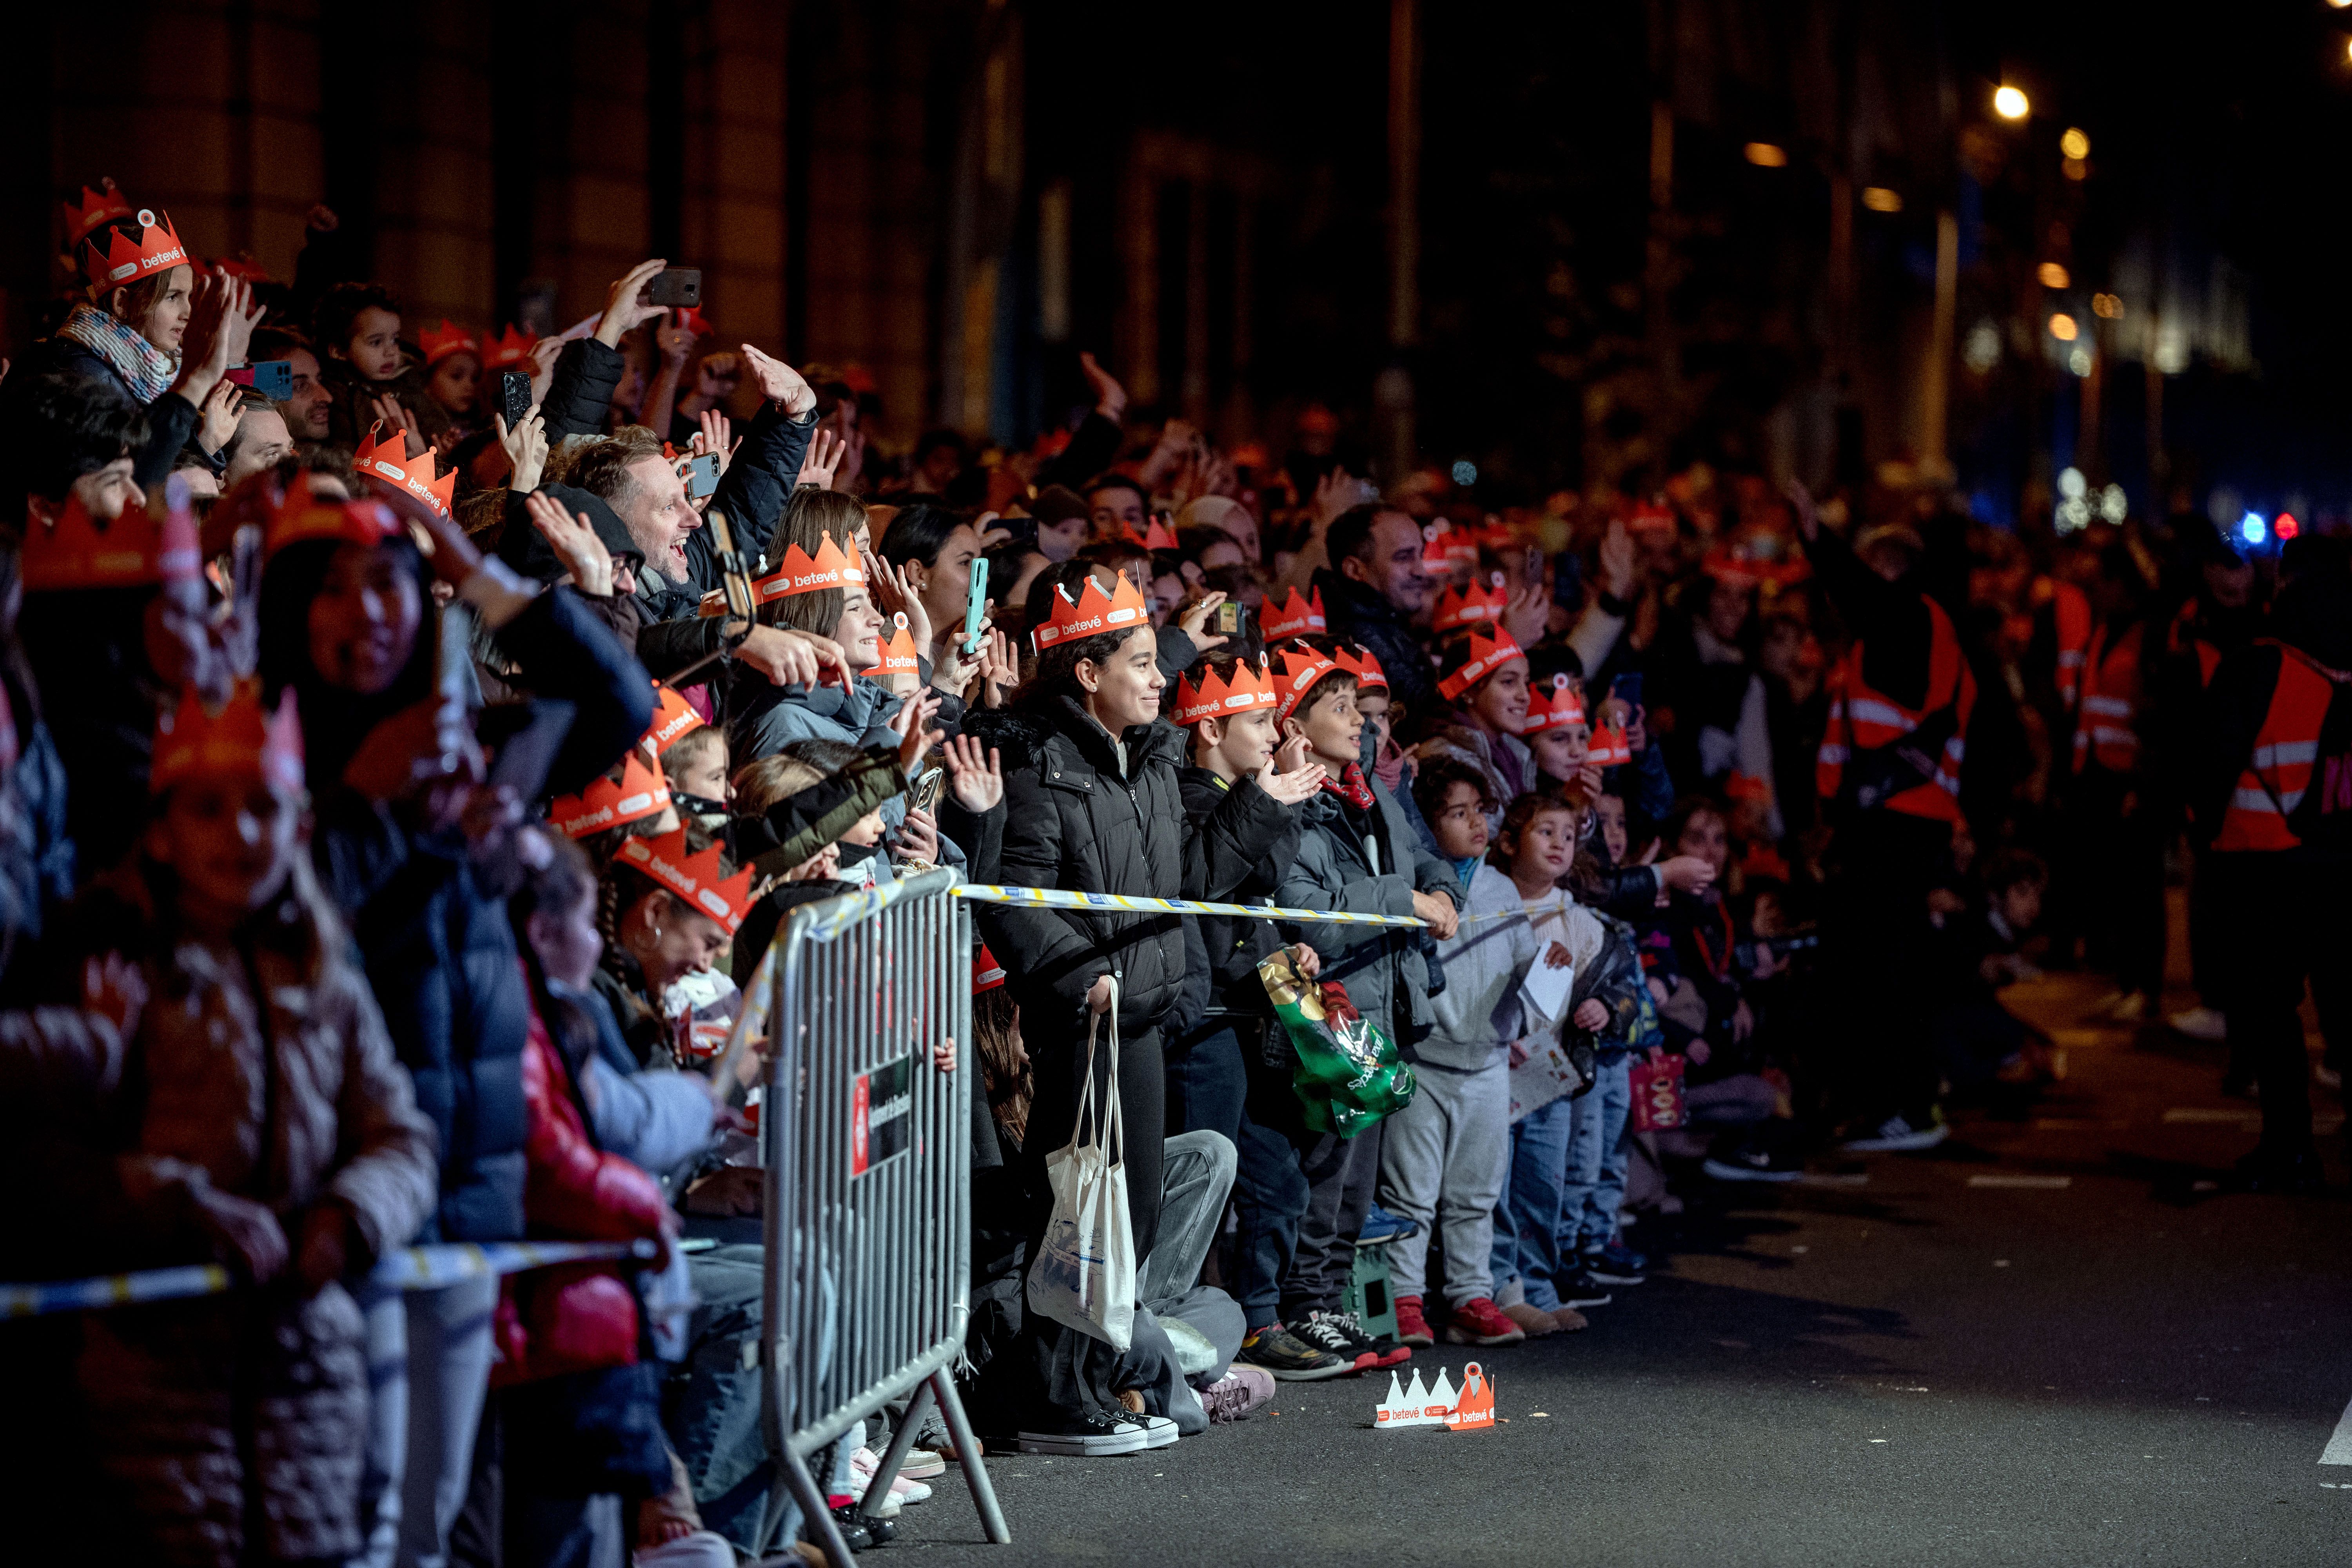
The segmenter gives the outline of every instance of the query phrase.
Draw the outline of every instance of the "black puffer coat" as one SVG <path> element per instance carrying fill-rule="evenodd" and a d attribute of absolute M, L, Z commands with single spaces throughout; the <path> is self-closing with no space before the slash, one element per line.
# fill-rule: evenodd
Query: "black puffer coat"
<path fill-rule="evenodd" d="M 1083 892 L 1164 897 L 1196 896 L 1206 877 L 1203 862 L 1192 854 L 1178 780 L 1183 734 L 1161 722 L 1126 731 L 1124 770 L 1109 736 L 1069 699 L 1056 696 L 1034 706 L 972 717 L 971 726 L 1003 752 L 1006 814 L 1000 874 L 1005 883 Z M 1087 992 L 1104 973 L 1119 977 L 1121 1029 L 1136 1033 L 1160 1025 L 1178 1005 L 1187 968 L 1181 917 L 1172 913 L 1087 912 L 1012 905 L 984 905 L 979 921 L 992 952 L 1003 962 L 1027 1018 L 1045 1030 L 1078 1027 Z"/>
<path fill-rule="evenodd" d="M 1249 780 L 1229 787 L 1208 769 L 1186 767 L 1179 779 L 1191 831 L 1199 844 L 1207 876 L 1200 896 L 1213 901 L 1245 903 L 1270 901 L 1284 870 L 1297 858 L 1300 830 L 1297 808 L 1284 805 Z M 1255 965 L 1282 944 L 1272 921 L 1235 916 L 1202 915 L 1196 918 L 1209 971 L 1208 1013 L 1268 1016 L 1272 1010 Z"/>

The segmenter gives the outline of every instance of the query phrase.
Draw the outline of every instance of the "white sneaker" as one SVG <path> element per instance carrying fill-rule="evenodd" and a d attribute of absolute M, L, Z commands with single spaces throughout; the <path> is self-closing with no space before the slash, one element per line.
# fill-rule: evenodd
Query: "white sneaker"
<path fill-rule="evenodd" d="M 1948 1136 L 1948 1128 L 1938 1117 L 1924 1128 L 1915 1128 L 1900 1115 L 1887 1119 L 1874 1135 L 1847 1141 L 1842 1147 L 1848 1152 L 1916 1152 L 1935 1147 Z"/>
<path fill-rule="evenodd" d="M 1145 1428 L 1144 1449 L 1162 1448 L 1176 1444 L 1180 1436 L 1178 1426 L 1172 1418 L 1150 1415 L 1130 1416 L 1133 1421 L 1140 1422 Z"/>
<path fill-rule="evenodd" d="M 931 1488 L 906 1475 L 903 1470 L 894 1476 L 889 1489 L 892 1503 L 915 1503 L 924 1501 L 931 1496 Z M 853 1454 L 851 1468 L 856 1489 L 862 1498 L 879 1468 L 879 1457 L 868 1448 L 861 1447 Z"/>
<path fill-rule="evenodd" d="M 2227 1039 L 2227 1018 L 2220 1010 L 2201 1005 L 2170 1015 L 2167 1021 L 2169 1028 L 2187 1037 L 2210 1043 L 2221 1043 Z"/>

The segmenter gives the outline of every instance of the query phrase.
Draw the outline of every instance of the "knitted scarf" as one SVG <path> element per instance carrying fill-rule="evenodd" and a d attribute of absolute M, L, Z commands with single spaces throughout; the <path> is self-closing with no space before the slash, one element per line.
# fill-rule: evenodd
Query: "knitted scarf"
<path fill-rule="evenodd" d="M 1375 798 L 1360 765 L 1352 763 L 1347 764 L 1341 776 L 1336 780 L 1327 773 L 1321 787 L 1334 794 L 1361 810 L 1370 810 L 1375 803 Z"/>
<path fill-rule="evenodd" d="M 76 305 L 59 330 L 59 334 L 101 355 L 124 380 L 136 400 L 143 405 L 152 404 L 170 388 L 178 373 L 178 358 L 154 347 L 133 328 L 87 302 Z"/>

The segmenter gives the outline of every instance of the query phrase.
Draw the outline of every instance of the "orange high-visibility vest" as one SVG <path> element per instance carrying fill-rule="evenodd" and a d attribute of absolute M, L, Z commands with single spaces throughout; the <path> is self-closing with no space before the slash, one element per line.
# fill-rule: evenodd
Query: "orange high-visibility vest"
<path fill-rule="evenodd" d="M 2182 605 L 2168 628 L 2168 652 L 2176 656 L 2193 650 L 2197 660 L 2200 688 L 2209 687 L 2221 657 L 2221 648 L 2196 633 L 2198 602 L 2193 598 Z"/>
<path fill-rule="evenodd" d="M 1927 599 L 1931 626 L 1929 677 L 1924 707 L 1909 709 L 1870 687 L 1863 677 L 1864 648 L 1858 641 L 1829 673 L 1829 720 L 1817 757 L 1815 788 L 1824 801 L 1853 794 L 1854 805 L 1864 810 L 1884 809 L 1952 822 L 1960 820 L 1958 791 L 1966 733 L 1977 690 L 1951 621 L 1941 606 Z M 1905 755 L 1906 740 L 1926 727 L 1931 737 L 1949 727 L 1932 754 Z M 1879 794 L 1877 781 L 1888 762 L 1900 762 L 1896 777 L 1906 772 L 1916 782 Z M 1849 776 L 1859 781 L 1848 791 Z"/>
<path fill-rule="evenodd" d="M 2134 772 L 2138 759 L 2139 742 L 2137 728 L 2143 626 L 2136 623 L 2109 646 L 2106 627 L 2101 626 L 2092 639 L 2088 663 L 2088 684 L 2082 693 L 2073 742 L 2073 768 L 2079 774 L 2091 756 L 2095 755 L 2102 768 L 2119 775 Z"/>
<path fill-rule="evenodd" d="M 2220 851 L 2276 851 L 2294 848 L 2302 842 L 2284 819 L 2299 805 L 2311 781 L 2335 683 L 2320 666 L 2292 647 L 2275 643 L 2283 657 L 2269 708 L 2211 847 Z"/>
<path fill-rule="evenodd" d="M 2087 654 L 2093 637 L 2092 611 L 2086 594 L 2074 584 L 2045 578 L 2053 603 L 2056 648 L 2054 682 L 2064 710 L 2073 714 L 2080 692 Z"/>

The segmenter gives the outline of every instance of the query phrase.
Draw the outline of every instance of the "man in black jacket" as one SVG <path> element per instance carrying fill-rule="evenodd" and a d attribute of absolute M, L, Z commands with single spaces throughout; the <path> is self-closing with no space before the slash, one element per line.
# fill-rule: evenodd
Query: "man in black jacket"
<path fill-rule="evenodd" d="M 1316 571 L 1313 582 L 1325 602 L 1331 637 L 1369 648 L 1389 680 L 1392 698 L 1418 720 L 1434 710 L 1437 701 L 1434 679 L 1423 638 L 1410 623 L 1426 603 L 1431 584 L 1421 568 L 1424 543 L 1417 524 L 1407 513 L 1379 503 L 1365 503 L 1342 513 L 1329 524 L 1325 540 L 1332 566 Z"/>

